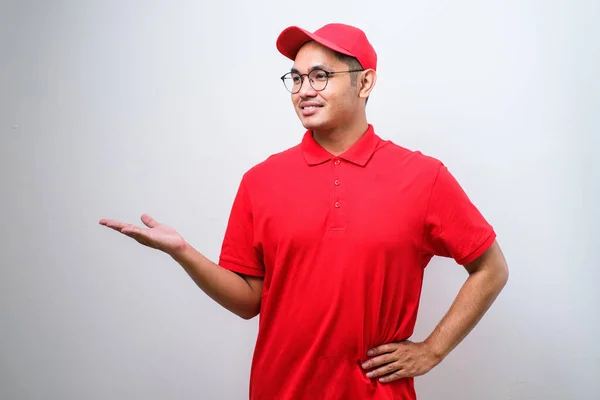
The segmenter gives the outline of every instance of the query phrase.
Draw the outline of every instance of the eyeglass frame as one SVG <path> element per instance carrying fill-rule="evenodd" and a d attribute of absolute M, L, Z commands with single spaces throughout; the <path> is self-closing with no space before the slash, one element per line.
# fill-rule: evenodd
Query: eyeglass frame
<path fill-rule="evenodd" d="M 343 71 L 328 71 L 321 68 L 316 68 L 305 74 L 301 74 L 296 71 L 291 71 L 286 73 L 280 77 L 284 86 L 291 94 L 295 94 L 299 93 L 301 89 L 304 82 L 304 75 L 308 78 L 310 86 L 312 87 L 312 89 L 318 92 L 325 90 L 328 84 L 330 76 L 332 76 L 336 74 L 358 72 L 362 72 L 366 70 L 362 69 L 359 69 Z M 319 71 L 325 73 L 327 79 L 325 85 L 322 89 L 315 89 L 309 77 L 309 75 L 316 71 Z M 300 75 L 301 81 L 300 85 L 298 90 L 294 92 L 288 89 L 285 83 L 285 77 L 292 74 Z"/>

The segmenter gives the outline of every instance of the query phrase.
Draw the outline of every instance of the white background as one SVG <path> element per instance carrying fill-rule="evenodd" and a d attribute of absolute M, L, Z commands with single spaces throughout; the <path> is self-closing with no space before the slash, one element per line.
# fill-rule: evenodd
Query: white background
<path fill-rule="evenodd" d="M 598 236 L 600 193 L 600 78 L 600 7 L 596 1 L 340 1 L 306 2 L 254 1 L 0 1 L 0 399 L 247 399 L 250 364 L 258 320 L 243 321 L 207 298 L 171 258 L 97 224 L 104 216 L 137 223 L 144 211 L 172 226 L 210 259 L 217 259 L 231 204 L 242 173 L 268 156 L 299 143 L 303 132 L 279 77 L 292 66 L 274 47 L 277 34 L 291 24 L 314 30 L 328 22 L 354 23 L 366 31 L 379 55 L 378 83 L 368 104 L 368 117 L 381 137 L 443 160 L 496 230 L 511 271 L 509 284 L 477 328 L 440 366 L 415 382 L 420 400 L 600 399 L 600 349 Z M 446 311 L 467 274 L 449 259 L 434 259 L 426 273 L 421 308 L 414 340 L 423 340 Z"/>

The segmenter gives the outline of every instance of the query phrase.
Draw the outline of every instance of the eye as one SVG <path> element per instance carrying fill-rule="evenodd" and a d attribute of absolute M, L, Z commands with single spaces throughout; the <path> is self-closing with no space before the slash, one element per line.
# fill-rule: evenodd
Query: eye
<path fill-rule="evenodd" d="M 327 79 L 327 74 L 323 71 L 314 71 L 312 75 L 313 79 L 318 81 L 322 81 Z"/>

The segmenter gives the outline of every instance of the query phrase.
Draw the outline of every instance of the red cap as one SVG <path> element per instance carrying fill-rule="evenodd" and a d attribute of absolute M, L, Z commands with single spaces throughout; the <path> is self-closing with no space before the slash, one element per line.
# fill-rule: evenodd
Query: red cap
<path fill-rule="evenodd" d="M 277 40 L 277 49 L 285 56 L 294 60 L 300 48 L 307 42 L 313 40 L 330 49 L 349 56 L 355 57 L 364 69 L 371 69 L 376 70 L 377 62 L 377 54 L 363 31 L 353 26 L 336 23 L 325 25 L 313 33 L 307 31 L 296 26 L 289 27 L 282 31 Z"/>

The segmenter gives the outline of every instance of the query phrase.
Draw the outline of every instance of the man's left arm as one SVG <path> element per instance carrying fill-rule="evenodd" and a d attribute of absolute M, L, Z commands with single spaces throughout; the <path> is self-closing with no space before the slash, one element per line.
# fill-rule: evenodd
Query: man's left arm
<path fill-rule="evenodd" d="M 495 300 L 505 285 L 508 279 L 508 267 L 498 243 L 494 241 L 492 245 L 478 258 L 464 266 L 469 274 L 449 310 L 431 334 L 425 341 L 420 343 L 408 341 L 385 344 L 371 349 L 367 355 L 371 358 L 362 365 L 364 369 L 370 371 L 367 375 L 371 378 L 378 378 L 382 382 L 388 382 L 408 377 L 420 376 L 428 372 L 441 362 L 469 333 L 476 326 Z"/>

